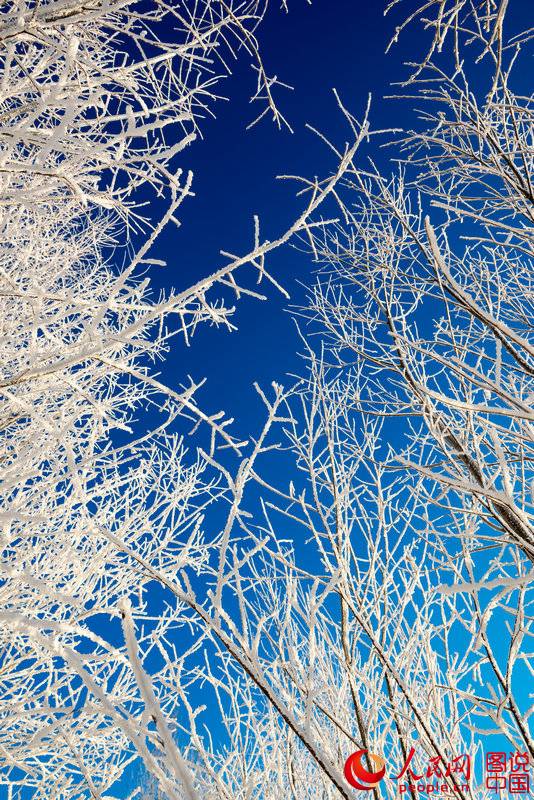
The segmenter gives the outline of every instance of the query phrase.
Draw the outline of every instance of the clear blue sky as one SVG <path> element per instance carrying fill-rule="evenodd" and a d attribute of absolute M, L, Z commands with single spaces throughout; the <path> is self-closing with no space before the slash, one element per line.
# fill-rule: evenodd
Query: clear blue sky
<path fill-rule="evenodd" d="M 207 118 L 202 126 L 203 136 L 178 156 L 182 167 L 193 170 L 195 197 L 187 200 L 180 210 L 181 228 L 170 225 L 152 255 L 168 260 L 169 267 L 150 271 L 155 288 L 185 288 L 225 263 L 218 251 L 222 250 L 244 255 L 252 245 L 252 215 L 259 214 L 265 238 L 276 238 L 302 209 L 302 200 L 295 197 L 294 184 L 276 180 L 277 174 L 325 175 L 335 167 L 329 150 L 305 126 L 307 122 L 341 144 L 350 134 L 335 104 L 332 88 L 337 88 L 347 108 L 358 118 L 363 113 L 369 92 L 373 94 L 371 125 L 375 128 L 412 126 L 418 122 L 410 101 L 384 100 L 392 82 L 408 75 L 403 63 L 423 54 L 431 33 L 422 31 L 419 23 L 408 28 L 388 56 L 384 52 L 401 10 L 384 17 L 384 0 L 312 0 L 290 0 L 288 15 L 280 9 L 278 0 L 272 0 L 268 15 L 257 32 L 267 72 L 294 86 L 294 91 L 279 90 L 280 106 L 295 131 L 279 130 L 266 118 L 248 132 L 246 126 L 259 111 L 248 103 L 255 86 L 250 57 L 243 51 L 233 66 L 234 74 L 218 86 L 228 99 L 212 106 L 216 118 Z M 286 382 L 285 375 L 297 368 L 298 341 L 286 302 L 276 290 L 265 285 L 270 301 L 262 303 L 246 297 L 240 301 L 234 321 L 240 330 L 233 334 L 203 326 L 188 349 L 177 338 L 163 374 L 172 386 L 180 383 L 189 372 L 195 379 L 209 378 L 203 397 L 240 420 L 244 434 L 255 419 L 258 406 L 252 382 Z M 297 282 L 310 280 L 313 267 L 309 260 L 287 247 L 270 258 L 272 272 L 298 304 L 303 295 Z M 531 23 L 531 0 L 511 0 L 506 24 L 526 28 Z M 378 152 L 375 145 L 372 156 L 386 164 L 386 151 Z M 402 13 L 420 3 L 402 3 Z"/>
<path fill-rule="evenodd" d="M 399 125 L 399 103 L 381 101 L 390 81 L 413 43 L 408 33 L 401 52 L 386 56 L 384 52 L 394 20 L 384 19 L 382 2 L 315 0 L 311 6 L 303 0 L 291 0 L 289 15 L 282 12 L 275 1 L 257 34 L 268 72 L 295 87 L 293 92 L 279 90 L 280 105 L 295 131 L 279 130 L 266 118 L 250 131 L 245 128 L 258 112 L 248 102 L 255 85 L 248 55 L 242 52 L 232 76 L 219 85 L 229 101 L 219 101 L 213 108 L 217 118 L 204 120 L 203 137 L 181 154 L 179 166 L 193 170 L 195 198 L 189 198 L 180 211 L 181 229 L 169 225 L 153 256 L 167 259 L 169 267 L 151 271 L 153 286 L 185 288 L 223 264 L 219 249 L 243 255 L 252 245 L 252 216 L 259 213 L 264 237 L 273 238 L 281 234 L 303 206 L 303 200 L 295 197 L 295 184 L 276 180 L 277 174 L 326 175 L 336 166 L 331 153 L 305 126 L 308 122 L 342 144 L 351 134 L 335 104 L 332 88 L 336 86 L 346 106 L 358 117 L 363 112 L 369 91 L 373 94 L 372 124 L 376 127 Z M 165 379 L 176 385 L 188 373 L 209 380 L 204 395 L 208 405 L 212 401 L 239 419 L 244 431 L 256 415 L 256 398 L 251 382 L 285 381 L 285 374 L 296 369 L 298 342 L 290 315 L 283 310 L 288 304 L 274 288 L 264 285 L 270 301 L 262 303 L 246 297 L 239 302 L 235 320 L 240 330 L 233 334 L 207 327 L 200 329 L 188 350 L 177 339 L 165 369 Z M 297 282 L 309 280 L 313 268 L 309 260 L 287 247 L 270 258 L 271 270 L 297 303 L 303 296 Z"/>

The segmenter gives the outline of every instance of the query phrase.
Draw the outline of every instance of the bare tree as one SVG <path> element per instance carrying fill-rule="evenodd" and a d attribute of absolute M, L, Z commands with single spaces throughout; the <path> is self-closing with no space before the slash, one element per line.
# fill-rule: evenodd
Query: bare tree
<path fill-rule="evenodd" d="M 476 537 L 514 543 L 530 558 L 533 553 L 532 502 L 529 480 L 532 439 L 532 347 L 531 336 L 532 113 L 530 100 L 513 94 L 513 72 L 521 53 L 520 44 L 510 49 L 509 64 L 503 64 L 493 51 L 493 38 L 485 39 L 476 24 L 471 36 L 481 43 L 495 70 L 488 71 L 488 93 L 470 88 L 467 63 L 454 69 L 451 77 L 436 63 L 427 64 L 418 97 L 427 104 L 422 129 L 408 133 L 398 144 L 404 160 L 397 176 L 384 177 L 374 168 L 364 171 L 355 166 L 347 181 L 346 225 L 332 226 L 324 239 L 316 241 L 316 253 L 325 263 L 324 276 L 313 292 L 308 313 L 326 330 L 328 350 L 340 365 L 363 364 L 354 391 L 356 406 L 370 413 L 408 418 L 412 432 L 390 462 L 427 478 L 430 499 L 450 510 L 465 502 L 485 527 Z M 482 26 L 478 11 L 468 18 Z"/>
<path fill-rule="evenodd" d="M 273 96 L 275 83 L 261 63 L 255 31 L 266 9 L 265 2 L 202 2 L 138 4 L 88 2 L 9 3 L 3 8 L 0 33 L 0 172 L 1 444 L 2 512 L 0 717 L 1 784 L 10 795 L 47 798 L 104 797 L 134 759 L 142 757 L 170 796 L 177 796 L 141 735 L 150 720 L 139 718 L 138 673 L 130 670 L 135 653 L 117 642 L 118 601 L 133 592 L 139 600 L 141 619 L 150 616 L 144 600 L 148 577 L 117 549 L 116 539 L 160 569 L 204 568 L 210 554 L 200 528 L 205 508 L 222 495 L 214 475 L 206 475 L 206 459 L 189 454 L 173 426 L 178 416 L 208 427 L 211 451 L 220 443 L 240 451 L 223 412 L 207 413 L 197 404 L 195 383 L 172 391 L 151 374 L 176 334 L 189 337 L 202 321 L 230 327 L 233 310 L 216 297 L 215 287 L 230 287 L 237 296 L 259 293 L 241 284 L 240 269 L 249 266 L 261 281 L 273 281 L 264 264 L 269 252 L 308 226 L 310 214 L 321 204 L 343 171 L 343 164 L 327 185 L 320 185 L 294 224 L 275 241 L 263 241 L 256 219 L 249 253 L 232 258 L 189 289 L 154 300 L 144 275 L 153 242 L 165 224 L 179 223 L 177 209 L 191 191 L 192 177 L 177 166 L 181 150 L 195 138 L 201 113 L 212 108 L 217 84 L 240 48 L 251 56 L 259 73 L 257 97 L 282 124 Z M 143 207 L 148 191 L 166 204 L 162 220 L 147 219 Z M 159 409 L 161 422 L 157 430 L 144 430 L 135 415 L 151 407 Z M 103 618 L 108 620 L 109 636 L 102 633 Z"/>
<path fill-rule="evenodd" d="M 153 669 L 152 638 L 139 616 L 136 630 L 130 606 L 122 608 L 125 640 L 145 712 L 153 717 L 158 732 L 172 723 L 191 777 L 191 790 L 178 797 L 352 797 L 341 768 L 350 752 L 361 749 L 387 756 L 388 776 L 373 793 L 377 797 L 397 797 L 399 784 L 393 779 L 406 763 L 428 783 L 446 783 L 459 797 L 490 797 L 473 768 L 481 762 L 484 736 L 496 728 L 522 753 L 531 751 L 524 697 L 517 690 L 529 669 L 523 644 L 529 625 L 525 594 L 529 564 L 519 551 L 502 554 L 498 565 L 487 570 L 498 589 L 488 597 L 488 579 L 468 551 L 464 558 L 452 553 L 440 524 L 431 517 L 423 478 L 410 481 L 381 462 L 384 423 L 351 408 L 352 384 L 334 376 L 311 355 L 310 380 L 288 396 L 277 386 L 271 399 L 264 395 L 268 418 L 251 454 L 243 459 L 234 475 L 210 456 L 208 460 L 228 483 L 229 512 L 215 546 L 206 585 L 198 587 L 190 566 L 164 571 L 114 537 L 117 549 L 164 588 L 167 612 L 157 628 L 162 667 Z M 159 762 L 172 787 L 184 786 L 169 747 L 160 733 Z M 272 458 L 289 462 L 290 486 L 264 478 Z M 177 630 L 186 617 L 195 631 L 191 650 L 177 644 Z M 276 446 L 275 426 L 285 427 L 291 450 Z M 159 688 L 159 705 L 145 686 Z M 200 645 L 205 653 L 204 664 L 197 656 Z M 451 575 L 454 585 L 439 583 Z"/>
<path fill-rule="evenodd" d="M 430 104 L 421 126 L 395 143 L 405 162 L 393 178 L 356 162 L 370 129 L 345 112 L 355 144 L 336 152 L 339 166 L 328 180 L 303 183 L 311 198 L 304 212 L 276 242 L 262 242 L 256 226 L 252 250 L 183 294 L 150 304 L 134 270 L 146 257 L 156 230 L 117 277 L 107 260 L 121 225 L 141 224 L 129 204 L 142 174 L 170 199 L 167 222 L 190 188 L 169 172 L 168 151 L 135 104 L 128 112 L 130 86 L 110 91 L 105 120 L 91 109 L 73 137 L 94 161 L 85 161 L 75 149 L 45 151 L 46 181 L 31 154 L 33 127 L 24 116 L 22 153 L 12 150 L 6 185 L 27 180 L 29 203 L 5 202 L 5 346 L 3 472 L 5 483 L 2 622 L 2 750 L 11 797 L 24 785 L 37 797 L 108 797 L 131 761 L 140 760 L 165 798 L 350 798 L 342 763 L 356 748 L 388 756 L 388 776 L 371 791 L 374 798 L 397 796 L 392 772 L 416 755 L 461 798 L 490 796 L 460 757 L 480 758 L 483 737 L 495 729 L 532 760 L 528 699 L 517 687 L 530 672 L 528 591 L 532 557 L 531 443 L 532 353 L 530 316 L 531 126 L 529 101 L 512 93 L 512 71 L 525 37 L 506 50 L 503 31 L 505 4 L 430 3 L 439 10 L 430 52 L 409 78 Z M 216 282 L 240 291 L 236 270 L 249 263 L 263 279 L 267 252 L 300 233 L 324 269 L 305 309 L 304 376 L 291 390 L 257 388 L 265 406 L 265 422 L 248 444 L 234 439 L 223 416 L 204 413 L 195 400 L 195 385 L 173 393 L 151 376 L 147 362 L 162 355 L 171 333 L 163 321 L 175 313 L 185 334 L 206 319 L 229 325 L 229 311 L 207 298 Z M 199 20 L 172 70 L 154 41 L 147 46 L 126 6 L 101 12 L 107 25 L 129 33 L 142 53 L 133 72 L 141 70 L 158 125 L 194 125 L 195 92 L 179 94 L 194 72 L 192 54 L 223 29 L 206 4 L 195 5 Z M 209 444 L 193 458 L 168 426 L 181 413 L 209 426 Z M 128 432 L 133 408 L 165 397 L 161 429 L 139 435 Z M 251 47 L 248 6 L 222 6 L 226 25 Z M 470 88 L 468 56 L 476 45 L 487 69 L 487 93 Z M 98 53 L 96 85 L 119 85 L 126 67 L 112 60 L 104 70 Z M 337 203 L 337 222 L 313 214 L 328 196 Z M 454 44 L 452 61 L 437 63 L 449 33 Z M 112 439 L 109 432 L 121 425 L 129 435 L 126 445 Z M 73 65 L 85 49 L 80 40 L 67 48 Z M 129 137 L 142 124 L 146 150 Z M 157 32 L 162 7 L 157 5 L 148 28 Z M 59 142 L 62 112 L 48 139 Z M 98 615 L 108 619 L 108 636 L 99 631 Z M 62 179 L 72 154 L 71 187 Z M 260 96 L 272 87 L 260 71 Z M 105 210 L 81 215 L 83 203 Z M 171 94 L 153 95 L 162 83 Z M 97 29 L 89 19 L 89 42 Z"/>
<path fill-rule="evenodd" d="M 529 99 L 513 93 L 513 74 L 528 36 L 519 34 L 508 48 L 503 46 L 504 4 L 474 7 L 456 3 L 455 14 L 409 81 L 428 104 L 421 127 L 393 142 L 403 159 L 398 174 L 385 178 L 373 164 L 363 168 L 354 159 L 336 190 L 343 218 L 313 235 L 311 253 L 324 268 L 302 316 L 311 323 L 305 338 L 309 373 L 287 402 L 278 386 L 274 400 L 265 399 L 270 425 L 281 424 L 293 456 L 279 452 L 280 461 L 293 477 L 287 488 L 258 465 L 274 456 L 263 434 L 233 477 L 223 464 L 210 460 L 225 478 L 234 499 L 221 541 L 213 584 L 203 601 L 191 583 L 166 583 L 167 590 L 190 608 L 221 649 L 222 675 L 211 664 L 199 675 L 217 690 L 228 735 L 228 750 L 206 747 L 196 723 L 189 731 L 208 772 L 198 779 L 200 796 L 233 796 L 350 797 L 341 769 L 346 754 L 356 747 L 387 754 L 400 765 L 416 745 L 460 796 L 486 797 L 485 787 L 445 767 L 447 760 L 462 753 L 478 758 L 487 736 L 497 731 L 532 764 L 534 749 L 529 729 L 530 701 L 522 689 L 530 677 L 532 523 L 531 470 L 532 363 L 531 324 L 532 120 Z M 486 85 L 470 86 L 470 53 L 483 57 Z M 437 55 L 449 31 L 454 37 L 453 58 L 440 63 Z M 374 789 L 375 796 L 395 796 L 395 783 L 387 780 Z M 354 136 L 361 137 L 363 128 L 346 112 Z"/>

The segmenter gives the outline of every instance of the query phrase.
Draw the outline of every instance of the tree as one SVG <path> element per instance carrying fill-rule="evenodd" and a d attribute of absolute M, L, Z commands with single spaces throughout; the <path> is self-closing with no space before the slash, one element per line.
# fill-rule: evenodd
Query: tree
<path fill-rule="evenodd" d="M 164 569 L 173 563 L 201 570 L 207 554 L 199 527 L 204 508 L 220 495 L 214 476 L 205 476 L 205 460 L 189 457 L 173 423 L 180 414 L 209 427 L 213 442 L 239 447 L 222 412 L 205 413 L 195 401 L 196 384 L 174 392 L 151 376 L 151 365 L 164 355 L 171 335 L 190 336 L 202 321 L 229 326 L 233 310 L 217 300 L 213 287 L 228 285 L 239 295 L 253 292 L 240 282 L 239 269 L 247 265 L 268 282 L 265 260 L 270 250 L 307 226 L 308 217 L 329 192 L 320 185 L 308 207 L 276 242 L 262 242 L 257 219 L 251 253 L 230 261 L 188 290 L 155 300 L 141 271 L 151 264 L 150 247 L 165 224 L 178 223 L 177 208 L 190 193 L 192 178 L 176 166 L 181 150 L 195 138 L 200 112 L 215 100 L 215 87 L 236 49 L 245 48 L 257 64 L 258 98 L 282 124 L 273 96 L 275 81 L 265 73 L 254 32 L 267 6 L 255 0 L 238 4 L 210 0 L 172 4 L 34 2 L 9 4 L 2 15 L 0 113 L 2 219 L 1 223 L 2 415 L 2 601 L 1 718 L 2 783 L 11 796 L 54 798 L 101 797 L 120 779 L 137 749 L 165 788 L 167 780 L 139 737 L 137 678 L 127 667 L 128 652 L 118 644 L 111 618 L 107 637 L 97 619 L 118 614 L 117 601 L 132 590 L 142 599 L 147 580 L 117 551 L 114 536 Z M 135 413 L 157 402 L 162 420 L 157 430 L 141 430 L 133 422 Z M 144 218 L 142 205 L 149 191 L 165 207 L 161 221 Z"/>
<path fill-rule="evenodd" d="M 373 166 L 361 168 L 354 159 L 336 192 L 342 220 L 323 227 L 312 239 L 310 254 L 324 269 L 301 315 L 312 324 L 304 336 L 309 373 L 287 398 L 278 386 L 266 403 L 269 425 L 281 424 L 294 456 L 279 456 L 293 479 L 287 488 L 265 477 L 259 461 L 273 457 L 265 434 L 257 438 L 254 454 L 243 461 L 233 476 L 219 463 L 234 498 L 211 588 L 202 601 L 190 584 L 167 583 L 168 591 L 187 605 L 221 648 L 222 673 L 211 666 L 200 678 L 217 689 L 228 732 L 228 750 L 206 749 L 196 724 L 188 730 L 208 774 L 198 778 L 200 796 L 232 796 L 350 797 L 340 769 L 351 748 L 391 754 L 393 763 L 407 761 L 411 747 L 442 763 L 461 752 L 476 756 L 495 730 L 532 763 L 534 748 L 528 725 L 531 707 L 524 691 L 533 667 L 528 649 L 532 540 L 531 458 L 530 225 L 532 218 L 530 101 L 513 93 L 513 67 L 517 67 L 526 37 L 519 35 L 508 50 L 503 43 L 504 4 L 477 9 L 458 2 L 422 66 L 413 66 L 409 86 L 420 85 L 420 97 L 431 104 L 421 127 L 395 142 L 404 160 L 397 175 L 385 177 Z M 447 779 L 459 796 L 487 796 L 478 771 L 467 789 L 454 771 Z M 476 83 L 470 84 L 470 54 L 477 45 L 485 59 Z M 454 37 L 453 59 L 435 55 L 447 32 Z M 394 796 L 395 784 L 386 781 L 374 790 L 375 796 Z M 355 138 L 367 131 L 345 112 Z M 208 772 L 213 763 L 221 763 L 220 774 Z"/>
<path fill-rule="evenodd" d="M 55 218 L 28 211 L 34 228 L 14 251 L 29 275 L 49 275 L 51 250 L 67 277 L 58 284 L 29 278 L 23 299 L 11 285 L 6 300 L 7 332 L 21 325 L 17 302 L 36 303 L 23 348 L 8 343 L 6 363 L 15 363 L 3 389 L 7 395 L 5 475 L 14 475 L 8 501 L 3 619 L 8 645 L 2 676 L 6 704 L 1 745 L 8 754 L 10 792 L 23 780 L 36 797 L 106 797 L 132 757 L 141 759 L 164 798 L 350 798 L 342 763 L 355 748 L 388 755 L 390 775 L 371 792 L 375 798 L 395 796 L 391 772 L 408 760 L 412 746 L 438 769 L 454 756 L 480 754 L 480 741 L 495 728 L 532 760 L 528 700 L 519 687 L 531 666 L 525 646 L 529 633 L 528 588 L 532 550 L 530 479 L 531 362 L 528 261 L 532 210 L 530 103 L 512 92 L 512 73 L 524 36 L 506 50 L 503 31 L 505 3 L 477 8 L 457 1 L 427 4 L 437 15 L 433 43 L 422 65 L 413 66 L 409 82 L 440 110 L 395 144 L 406 162 L 393 178 L 357 165 L 357 152 L 372 132 L 344 110 L 355 145 L 336 152 L 339 165 L 329 181 L 305 183 L 312 200 L 290 231 L 273 244 L 262 244 L 256 233 L 254 251 L 183 295 L 148 306 L 144 286 L 134 280 L 134 269 L 147 255 L 151 236 L 118 279 L 107 266 L 108 212 L 100 212 L 84 227 L 67 191 L 51 180 L 52 196 L 68 197 Z M 210 316 L 224 323 L 228 312 L 208 302 L 206 292 L 219 278 L 241 291 L 233 272 L 248 262 L 263 275 L 266 252 L 300 232 L 323 271 L 302 314 L 312 324 L 303 336 L 303 379 L 289 389 L 258 390 L 266 408 L 265 422 L 249 444 L 234 440 L 224 419 L 201 411 L 190 388 L 177 396 L 153 379 L 140 355 L 160 356 L 169 335 L 159 321 L 175 312 L 186 331 Z M 159 431 L 121 443 L 110 438 L 111 425 L 127 425 L 132 406 L 166 394 L 165 421 Z M 209 446 L 192 459 L 166 422 L 184 411 L 211 427 Z M 469 57 L 477 43 L 487 65 L 487 94 L 481 99 L 469 81 Z M 466 788 L 465 771 L 442 777 L 460 798 L 489 796 L 477 775 Z M 129 225 L 128 193 L 119 174 L 101 190 Z M 163 181 L 147 149 L 152 185 L 170 187 L 169 220 L 188 188 Z M 312 216 L 329 193 L 338 205 L 339 222 Z M 96 191 L 82 170 L 73 181 L 86 198 Z M 454 42 L 452 60 L 439 63 L 438 50 L 447 41 Z M 98 613 L 111 618 L 106 637 L 94 625 Z M 217 444 L 231 447 L 228 459 Z"/>

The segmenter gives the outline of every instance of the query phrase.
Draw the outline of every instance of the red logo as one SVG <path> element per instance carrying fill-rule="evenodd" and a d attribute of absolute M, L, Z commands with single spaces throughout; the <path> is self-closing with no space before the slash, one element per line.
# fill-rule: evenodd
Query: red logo
<path fill-rule="evenodd" d="M 354 788 L 365 790 L 371 790 L 375 788 L 385 775 L 385 761 L 379 756 L 369 753 L 368 757 L 373 764 L 377 768 L 377 772 L 369 772 L 362 764 L 362 757 L 369 752 L 363 749 L 351 754 L 345 763 L 344 770 L 344 774 L 347 781 Z"/>

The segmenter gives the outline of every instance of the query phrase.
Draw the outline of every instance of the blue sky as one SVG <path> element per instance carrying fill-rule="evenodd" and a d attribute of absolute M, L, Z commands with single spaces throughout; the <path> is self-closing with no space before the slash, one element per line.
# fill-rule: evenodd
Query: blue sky
<path fill-rule="evenodd" d="M 257 33 L 267 72 L 294 87 L 294 91 L 278 90 L 279 105 L 295 131 L 280 130 L 266 117 L 252 130 L 245 130 L 259 110 L 248 101 L 255 88 L 251 58 L 243 51 L 232 66 L 233 74 L 219 84 L 219 93 L 227 97 L 211 106 L 215 118 L 206 118 L 201 126 L 202 137 L 180 154 L 180 167 L 194 171 L 193 196 L 180 207 L 181 229 L 168 225 L 152 256 L 168 261 L 168 267 L 150 271 L 154 289 L 186 288 L 226 262 L 218 253 L 223 250 L 242 255 L 252 247 L 253 215 L 259 214 L 264 238 L 279 236 L 303 208 L 302 198 L 295 197 L 295 184 L 275 179 L 280 173 L 323 177 L 335 168 L 334 158 L 323 143 L 305 127 L 307 123 L 319 129 L 339 145 L 350 138 L 350 132 L 336 105 L 332 90 L 335 86 L 348 110 L 361 119 L 370 92 L 372 96 L 371 128 L 410 127 L 417 124 L 416 103 L 383 99 L 391 92 L 391 83 L 407 76 L 409 69 L 403 65 L 423 54 L 432 34 L 417 23 L 407 28 L 389 54 L 384 54 L 393 30 L 412 3 L 404 3 L 385 18 L 383 0 L 312 0 L 290 0 L 287 15 L 275 0 Z M 246 297 L 240 300 L 234 320 L 240 330 L 232 333 L 202 326 L 188 349 L 177 338 L 164 369 L 165 380 L 176 386 L 190 373 L 195 379 L 209 378 L 203 397 L 240 420 L 244 428 L 255 419 L 259 405 L 251 384 L 256 380 L 263 384 L 276 380 L 287 384 L 286 375 L 298 368 L 298 338 L 285 300 L 275 289 L 264 285 L 269 302 L 260 302 Z M 271 271 L 291 296 L 291 303 L 299 303 L 304 294 L 298 283 L 312 281 L 312 262 L 287 246 L 270 257 Z M 529 27 L 530 0 L 511 1 L 506 23 L 512 28 Z M 376 139 L 371 154 L 386 168 L 389 151 L 379 148 Z M 530 76 L 524 76 L 527 88 Z"/>
<path fill-rule="evenodd" d="M 279 236 L 303 208 L 303 199 L 295 197 L 296 184 L 276 180 L 277 174 L 326 175 L 335 167 L 334 159 L 324 144 L 304 126 L 309 122 L 340 144 L 351 134 L 336 105 L 332 90 L 335 86 L 349 110 L 359 117 L 364 111 L 369 91 L 373 94 L 372 124 L 376 127 L 399 125 L 400 103 L 382 102 L 390 76 L 396 74 L 401 60 L 397 54 L 383 55 L 393 23 L 384 19 L 381 2 L 315 0 L 311 6 L 303 0 L 292 0 L 290 14 L 283 13 L 274 2 L 258 34 L 267 70 L 294 87 L 294 91 L 279 90 L 280 106 L 295 131 L 279 130 L 266 118 L 250 131 L 245 128 L 258 112 L 248 102 L 255 85 L 248 55 L 242 52 L 232 75 L 219 86 L 229 101 L 220 101 L 212 108 L 217 118 L 204 120 L 203 137 L 181 154 L 180 167 L 194 170 L 193 197 L 180 208 L 181 229 L 169 225 L 153 254 L 168 261 L 168 268 L 152 270 L 152 286 L 185 288 L 223 264 L 220 249 L 242 255 L 252 247 L 252 215 L 259 214 L 265 238 Z M 165 369 L 165 378 L 175 385 L 189 372 L 196 378 L 209 378 L 204 396 L 209 404 L 212 398 L 245 425 L 254 419 L 257 408 L 252 382 L 286 381 L 284 376 L 297 368 L 298 339 L 285 300 L 274 288 L 264 285 L 269 302 L 241 299 L 234 321 L 239 327 L 237 334 L 205 327 L 199 330 L 189 349 L 176 339 Z M 271 270 L 297 304 L 304 294 L 297 281 L 310 281 L 313 268 L 309 260 L 287 246 L 270 258 Z M 409 34 L 405 46 L 411 47 Z"/>

